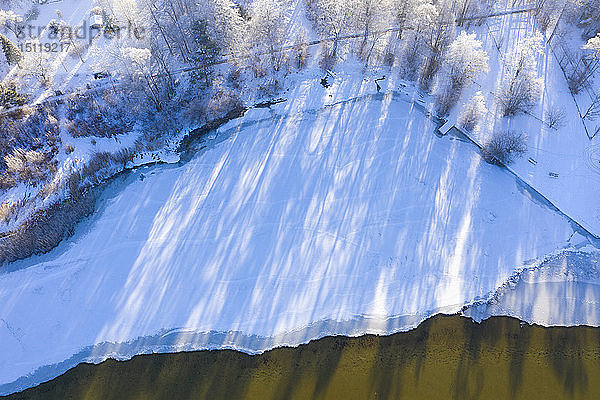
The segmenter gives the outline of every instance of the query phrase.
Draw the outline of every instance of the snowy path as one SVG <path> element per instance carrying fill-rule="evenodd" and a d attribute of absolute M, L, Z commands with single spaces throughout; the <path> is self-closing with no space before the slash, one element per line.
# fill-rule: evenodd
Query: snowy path
<path fill-rule="evenodd" d="M 216 142 L 187 164 L 139 170 L 74 237 L 30 267 L 0 276 L 0 384 L 7 384 L 43 366 L 62 362 L 88 346 L 108 341 L 119 343 L 181 327 L 181 332 L 239 331 L 246 335 L 272 336 L 298 330 L 320 321 L 364 321 L 360 331 L 381 333 L 410 327 L 437 311 L 454 312 L 469 302 L 486 297 L 522 266 L 568 244 L 573 229 L 558 214 L 530 199 L 504 170 L 484 163 L 470 144 L 433 135 L 433 123 L 401 96 L 384 95 L 356 99 L 316 111 L 301 111 L 300 98 L 276 108 L 281 115 L 258 109 L 220 129 Z M 390 325 L 391 317 L 411 316 L 410 323 Z M 313 332 L 308 336 L 297 335 L 295 344 L 327 332 Z M 189 348 L 203 348 L 204 342 L 183 343 Z M 1 391 L 10 391 L 16 385 L 3 385 Z M 181 341 L 192 340 L 182 333 Z"/>

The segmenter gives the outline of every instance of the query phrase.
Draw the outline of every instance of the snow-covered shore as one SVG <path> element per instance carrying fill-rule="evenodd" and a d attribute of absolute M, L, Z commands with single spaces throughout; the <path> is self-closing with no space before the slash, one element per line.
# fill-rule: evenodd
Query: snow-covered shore
<path fill-rule="evenodd" d="M 266 110 L 255 110 L 219 129 L 215 138 L 189 164 L 141 168 L 105 195 L 101 211 L 78 229 L 75 236 L 47 255 L 19 263 L 21 268 L 0 276 L 0 389 L 5 393 L 37 382 L 18 379 L 37 370 L 32 378 L 46 379 L 70 367 L 64 361 L 100 360 L 108 356 L 127 357 L 140 352 L 227 347 L 256 352 L 281 344 L 296 344 L 327 334 L 389 333 L 411 328 L 436 312 L 458 312 L 466 305 L 488 299 L 519 270 L 538 264 L 546 255 L 572 245 L 573 228 L 561 215 L 531 199 L 505 170 L 485 163 L 470 143 L 433 135 L 435 124 L 406 95 L 392 94 L 364 96 L 338 102 L 322 92 L 320 101 L 336 105 L 313 109 L 318 86 L 291 102 Z M 162 342 L 146 346 L 96 346 L 103 343 L 144 343 L 144 339 L 169 333 L 170 346 Z M 238 332 L 230 335 L 203 335 L 202 332 Z M 249 341 L 246 337 L 281 339 Z M 41 372 L 37 368 L 59 364 Z"/>
<path fill-rule="evenodd" d="M 581 249 L 567 250 L 550 256 L 541 263 L 518 274 L 499 289 L 488 301 L 466 308 L 462 314 L 480 320 L 496 315 L 512 316 L 528 322 L 546 326 L 575 326 L 579 325 L 600 326 L 600 252 L 595 248 L 588 246 Z"/>

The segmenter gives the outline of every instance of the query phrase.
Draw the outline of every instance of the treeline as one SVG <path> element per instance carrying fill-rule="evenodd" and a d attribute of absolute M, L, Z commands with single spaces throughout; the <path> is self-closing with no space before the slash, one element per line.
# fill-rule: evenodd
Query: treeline
<path fill-rule="evenodd" d="M 138 129 L 144 134 L 132 151 L 158 149 L 183 125 L 198 125 L 219 117 L 253 97 L 276 97 L 290 71 L 304 68 L 313 59 L 324 69 L 332 69 L 338 61 L 353 57 L 365 63 L 390 66 L 435 96 L 437 113 L 444 117 L 454 107 L 462 90 L 488 69 L 488 57 L 476 35 L 465 33 L 471 25 L 481 25 L 496 3 L 489 0 L 112 0 L 97 0 L 93 12 L 103 17 L 105 39 L 98 54 L 86 54 L 90 49 L 61 33 L 67 24 L 59 14 L 50 24 L 62 41 L 73 44 L 70 56 L 83 62 L 93 62 L 95 71 L 112 71 L 104 86 L 84 96 L 72 97 L 63 105 L 53 104 L 1 117 L 0 183 L 4 189 L 22 182 L 33 184 L 35 176 L 50 180 L 53 169 L 49 163 L 46 174 L 30 173 L 25 170 L 50 162 L 61 148 L 60 138 L 47 139 L 57 125 L 75 137 L 97 136 L 112 137 Z M 12 42 L 17 25 L 35 17 L 34 11 L 23 17 L 3 10 L 0 15 L 1 63 L 16 65 L 10 76 L 13 80 L 0 83 L 0 110 L 22 105 L 28 101 L 23 88 L 35 84 L 51 88 L 58 64 L 47 59 L 45 53 L 20 54 Z M 497 98 L 504 116 L 526 111 L 534 107 L 542 87 L 536 64 L 537 55 L 543 46 L 543 38 L 538 35 L 523 38 L 505 57 L 506 70 L 505 83 L 498 89 Z M 578 28 L 589 39 L 586 57 L 572 73 L 573 91 L 590 80 L 599 65 L 600 41 L 597 37 L 599 0 L 572 0 L 560 3 L 555 0 L 536 1 L 534 13 L 541 26 L 551 30 L 559 19 Z M 459 118 L 471 130 L 488 107 L 480 93 L 468 102 Z M 316 37 L 322 40 L 321 45 L 308 48 L 307 43 Z M 69 152 L 68 143 L 63 143 L 62 150 Z M 514 3 L 506 2 L 507 9 Z"/>

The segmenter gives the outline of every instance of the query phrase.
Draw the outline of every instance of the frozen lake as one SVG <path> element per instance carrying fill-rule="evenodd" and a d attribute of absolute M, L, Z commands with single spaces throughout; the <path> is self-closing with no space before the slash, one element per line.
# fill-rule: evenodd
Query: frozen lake
<path fill-rule="evenodd" d="M 28 267 L 0 275 L 0 387 L 3 393 L 21 385 L 13 381 L 42 367 L 65 361 L 84 349 L 105 342 L 122 343 L 176 329 L 174 342 L 179 348 L 238 347 L 247 351 L 264 351 L 260 337 L 281 337 L 268 345 L 295 344 L 329 333 L 384 333 L 411 328 L 435 312 L 457 312 L 465 305 L 488 297 L 517 271 L 566 246 L 574 231 L 566 219 L 533 199 L 502 169 L 485 163 L 470 143 L 433 135 L 434 124 L 400 94 L 379 96 L 366 96 L 314 111 L 292 109 L 295 105 L 281 105 L 272 112 L 257 109 L 219 129 L 216 138 L 185 165 L 140 169 L 114 188 L 96 215 L 78 228 L 75 236 Z M 91 359 L 129 356 L 127 345 L 93 353 Z M 225 332 L 222 343 L 208 342 L 189 332 Z M 257 338 L 236 347 L 236 334 Z M 304 329 L 327 320 L 327 330 Z M 63 372 L 66 364 L 46 371 L 46 376 Z M 149 346 L 134 352 L 149 352 L 165 348 Z"/>

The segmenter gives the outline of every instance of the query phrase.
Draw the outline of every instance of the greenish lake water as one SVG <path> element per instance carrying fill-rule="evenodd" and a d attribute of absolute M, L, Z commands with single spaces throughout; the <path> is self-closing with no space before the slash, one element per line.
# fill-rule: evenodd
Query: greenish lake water
<path fill-rule="evenodd" d="M 136 356 L 131 360 L 123 362 L 108 360 L 98 365 L 81 364 L 56 379 L 6 398 L 15 399 L 224 399 L 588 399 L 600 399 L 600 329 L 587 327 L 545 327 L 523 325 L 514 318 L 495 317 L 478 324 L 464 317 L 438 315 L 424 322 L 415 330 L 383 337 L 368 335 L 354 338 L 340 337 L 327 337 L 296 348 L 280 348 L 255 356 L 229 350 L 147 355 Z"/>

